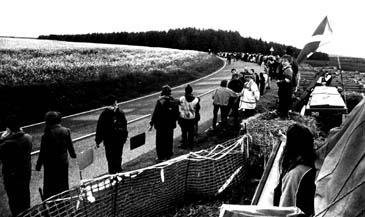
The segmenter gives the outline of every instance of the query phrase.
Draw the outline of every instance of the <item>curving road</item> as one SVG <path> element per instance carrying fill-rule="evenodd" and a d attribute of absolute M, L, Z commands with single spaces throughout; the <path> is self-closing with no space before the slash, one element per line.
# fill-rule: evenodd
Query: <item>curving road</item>
<path fill-rule="evenodd" d="M 212 103 L 211 92 L 219 86 L 221 80 L 226 79 L 230 79 L 231 75 L 230 70 L 235 67 L 239 72 L 245 67 L 252 68 L 256 71 L 262 71 L 261 67 L 256 64 L 239 61 L 233 62 L 229 65 L 225 65 L 217 71 L 205 77 L 190 83 L 193 88 L 193 95 L 201 97 L 201 116 L 199 132 L 205 131 L 211 124 L 212 114 Z M 75 140 L 74 145 L 77 153 L 81 153 L 84 150 L 94 147 L 94 134 L 97 120 L 103 108 L 95 110 L 75 115 L 69 116 L 61 121 L 64 126 L 71 128 L 73 140 Z M 125 112 L 128 122 L 129 137 L 133 136 L 146 131 L 149 126 L 150 116 L 160 93 L 156 93 L 147 96 L 125 102 L 120 103 L 119 107 Z M 130 161 L 147 152 L 154 151 L 155 147 L 155 131 L 146 132 L 146 144 L 134 150 L 130 150 L 129 140 L 125 143 L 123 155 L 123 164 Z M 95 151 L 95 158 L 94 163 L 82 172 L 83 179 L 92 178 L 106 173 L 107 169 L 107 165 L 103 146 Z M 43 171 L 39 172 L 33 170 L 31 182 L 31 204 L 34 205 L 41 202 L 38 190 L 43 184 Z M 69 177 L 70 187 L 80 184 L 79 168 L 78 170 L 77 160 L 71 159 L 69 169 Z M 32 135 L 37 143 L 43 132 L 44 124 L 35 124 L 24 128 L 24 130 Z M 172 96 L 177 97 L 183 96 L 186 84 L 172 88 Z M 175 142 L 181 135 L 180 127 L 176 127 L 174 135 Z M 32 168 L 34 168 L 38 156 L 35 152 L 32 156 Z M 0 195 L 0 201 L 8 200 L 5 195 Z M 0 182 L 0 192 L 4 192 L 2 182 Z M 80 137 L 86 137 L 79 141 Z"/>

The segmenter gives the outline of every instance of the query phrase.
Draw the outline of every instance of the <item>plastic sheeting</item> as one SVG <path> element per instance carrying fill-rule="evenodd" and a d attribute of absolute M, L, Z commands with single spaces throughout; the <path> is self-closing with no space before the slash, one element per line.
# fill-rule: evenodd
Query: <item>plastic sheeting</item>
<path fill-rule="evenodd" d="M 363 99 L 352 111 L 342 125 L 338 128 L 333 130 L 328 137 L 325 145 L 317 152 L 319 159 L 316 165 L 320 170 L 317 177 L 316 184 L 315 207 L 315 216 L 329 216 L 346 217 L 365 216 L 365 126 L 365 99 Z"/>
<path fill-rule="evenodd" d="M 285 207 L 263 206 L 241 205 L 237 205 L 223 204 L 221 208 L 219 217 L 285 217 L 296 216 L 303 213 L 299 208 L 295 207 Z"/>

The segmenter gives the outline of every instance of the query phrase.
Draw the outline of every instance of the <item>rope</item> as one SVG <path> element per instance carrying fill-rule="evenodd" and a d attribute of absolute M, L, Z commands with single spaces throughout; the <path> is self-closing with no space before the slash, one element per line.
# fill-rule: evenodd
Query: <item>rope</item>
<path fill-rule="evenodd" d="M 357 185 L 345 194 L 342 196 L 338 198 L 327 206 L 327 207 L 313 217 L 318 217 L 320 215 L 325 212 L 327 213 L 328 210 L 337 203 L 356 190 L 361 186 L 364 184 L 365 184 L 365 181 L 363 181 Z M 324 215 L 326 215 L 325 213 Z"/>
<path fill-rule="evenodd" d="M 248 152 L 249 148 L 249 140 L 248 138 L 251 137 L 251 141 L 252 143 L 252 138 L 251 136 L 246 134 L 246 135 L 243 136 L 237 141 L 231 145 L 225 148 L 217 153 L 210 154 L 211 152 L 208 153 L 208 155 L 204 156 L 197 153 L 191 152 L 189 157 L 188 160 L 196 161 L 207 160 L 215 160 L 213 161 L 219 160 L 224 157 L 230 153 L 232 153 L 232 151 L 238 147 L 240 147 L 242 151 L 243 140 L 247 137 L 246 153 Z M 221 155 L 217 157 L 216 157 L 217 155 Z"/>

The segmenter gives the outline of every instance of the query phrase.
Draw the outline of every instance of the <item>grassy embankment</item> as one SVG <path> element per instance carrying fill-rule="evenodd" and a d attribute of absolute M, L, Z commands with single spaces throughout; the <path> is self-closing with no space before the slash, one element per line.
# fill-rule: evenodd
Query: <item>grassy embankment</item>
<path fill-rule="evenodd" d="M 0 121 L 6 116 L 13 113 L 17 113 L 26 124 L 42 121 L 45 113 L 49 110 L 59 110 L 65 115 L 79 112 L 103 106 L 103 99 L 111 94 L 115 94 L 120 102 L 159 90 L 164 83 L 172 86 L 196 79 L 214 71 L 223 65 L 222 61 L 215 57 L 202 52 L 172 49 L 131 46 L 82 43 L 59 42 L 55 41 L 28 39 L 12 39 L 0 38 L 0 90 L 2 97 L 0 104 Z"/>

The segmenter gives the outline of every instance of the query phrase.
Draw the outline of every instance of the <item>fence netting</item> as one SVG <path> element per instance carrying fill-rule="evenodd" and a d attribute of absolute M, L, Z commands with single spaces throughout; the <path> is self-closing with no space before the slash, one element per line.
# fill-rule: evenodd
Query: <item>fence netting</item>
<path fill-rule="evenodd" d="M 194 152 L 145 168 L 139 170 L 112 175 L 108 175 L 88 180 L 83 180 L 80 185 L 62 193 L 54 196 L 37 205 L 32 207 L 20 215 L 26 217 L 45 217 L 78 216 L 82 217 L 117 216 L 157 216 L 160 214 L 179 207 L 187 197 L 193 196 L 196 198 L 202 198 L 213 197 L 223 192 L 227 187 L 236 185 L 242 183 L 247 174 L 248 140 L 247 135 L 229 140 L 210 149 Z"/>

